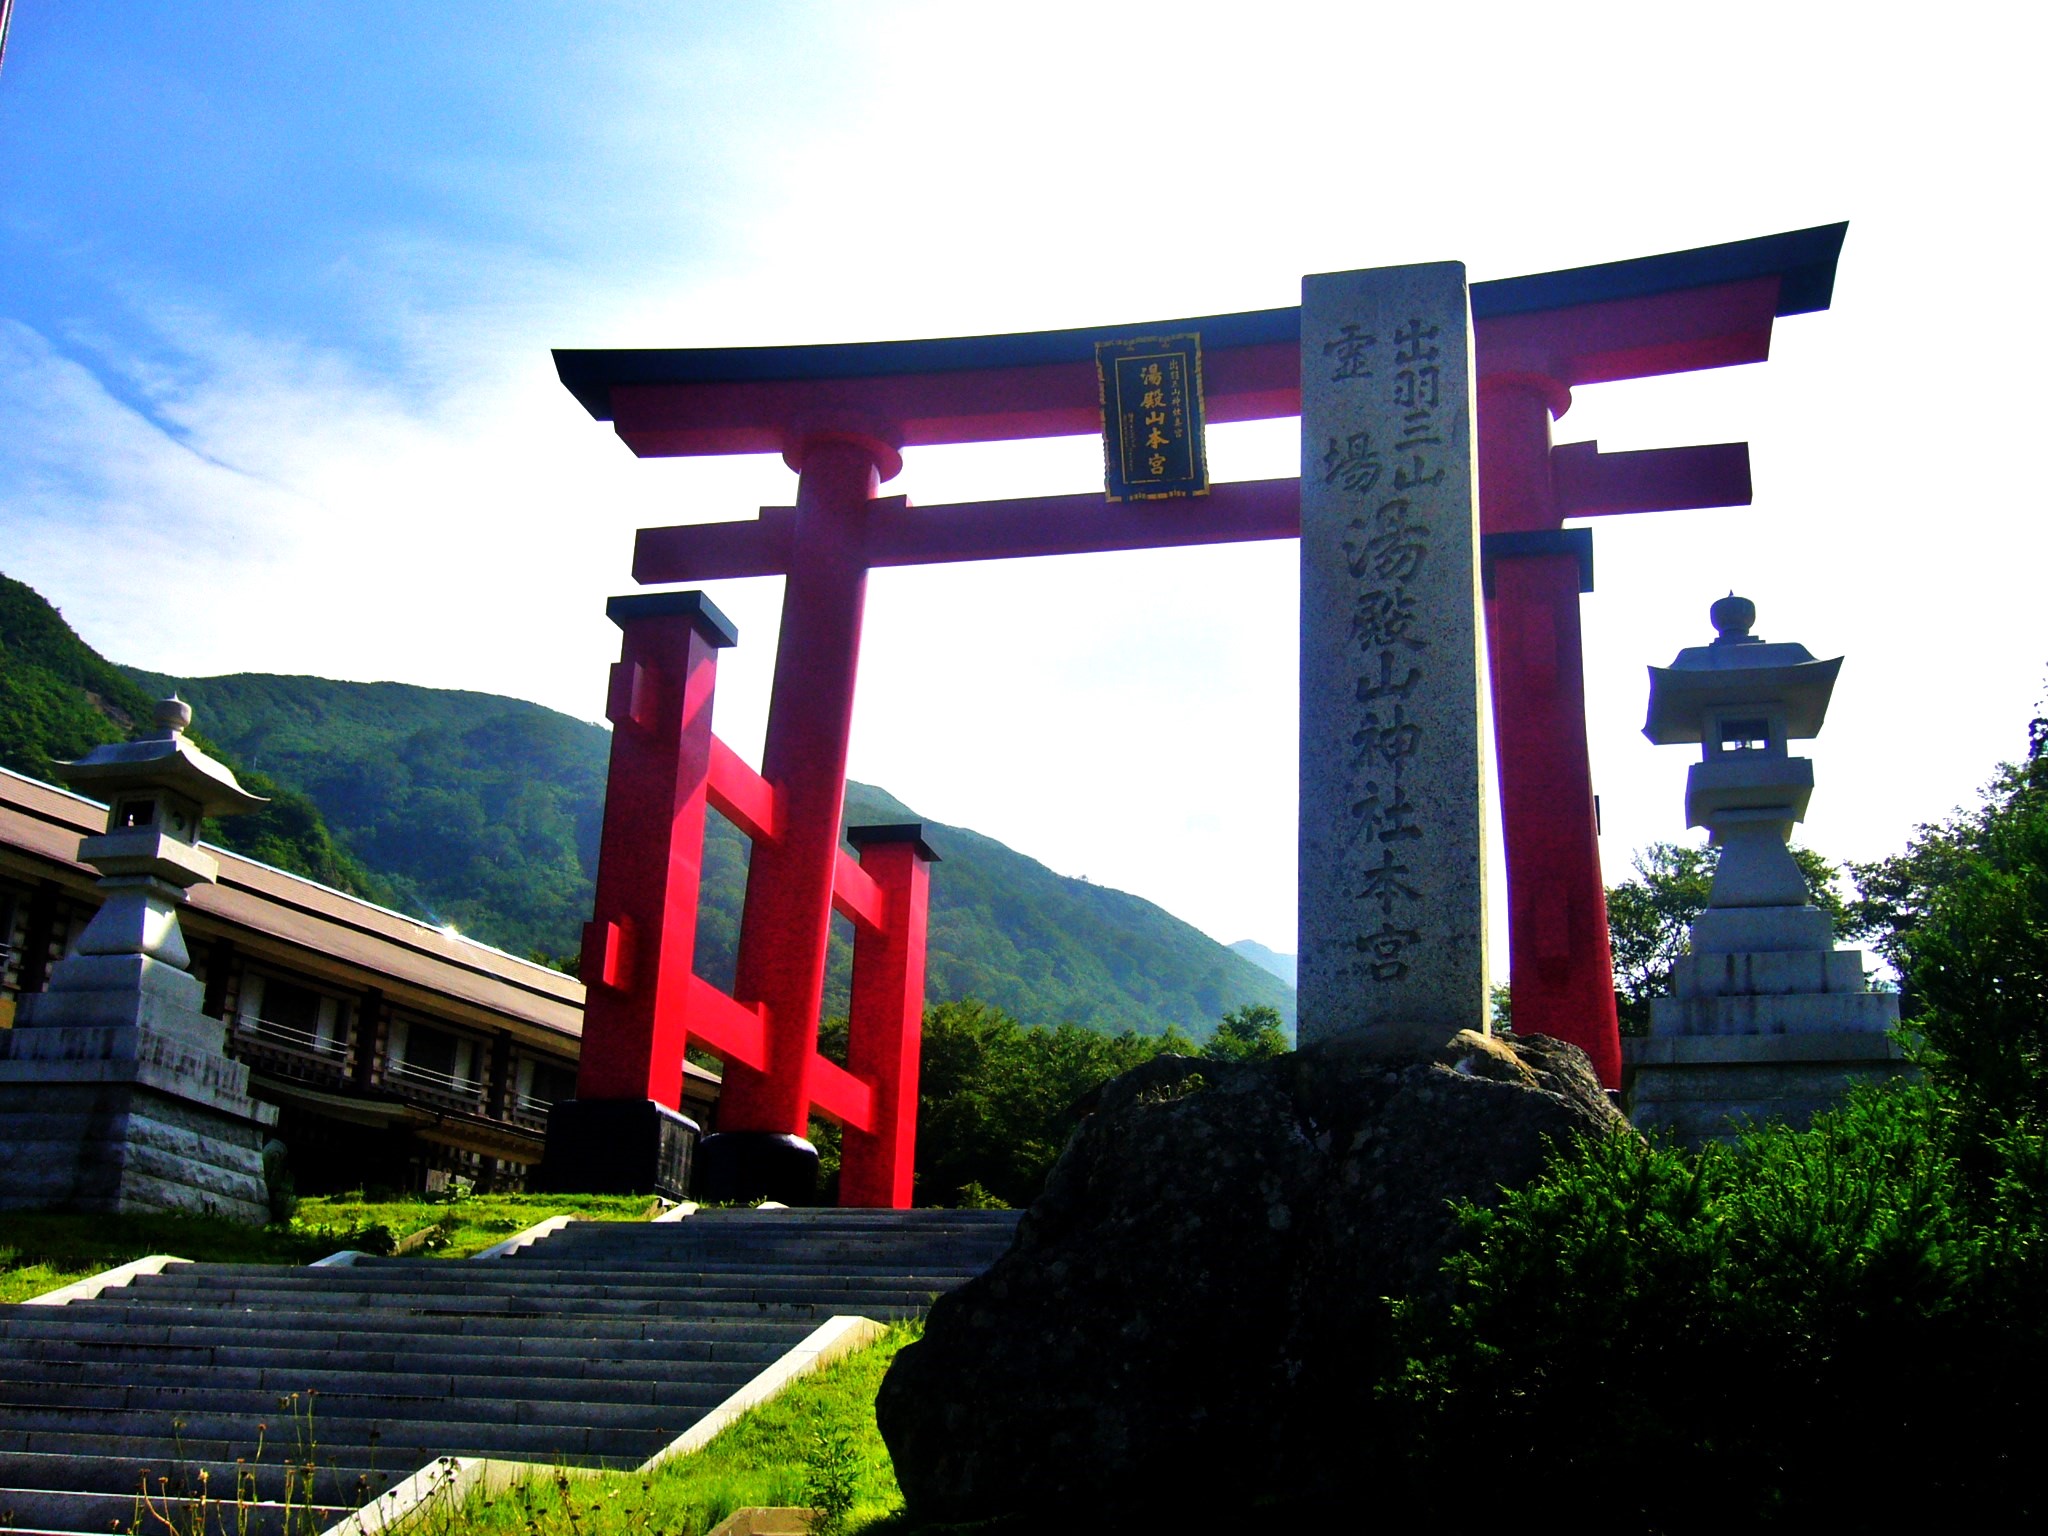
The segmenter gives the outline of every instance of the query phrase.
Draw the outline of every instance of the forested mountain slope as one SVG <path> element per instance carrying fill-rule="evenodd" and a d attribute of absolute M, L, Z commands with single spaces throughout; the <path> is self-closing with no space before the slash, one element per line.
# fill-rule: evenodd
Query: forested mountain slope
<path fill-rule="evenodd" d="M 102 658 L 75 634 L 56 609 L 29 587 L 0 574 L 0 766 L 48 782 L 56 782 L 54 763 L 79 758 L 101 743 L 127 739 L 151 723 L 154 703 L 160 696 Z M 389 904 L 397 894 L 338 846 L 313 801 L 253 769 L 199 718 L 190 736 L 233 768 L 244 787 L 271 800 L 261 811 L 212 823 L 207 835 L 222 846 L 357 895 Z"/>
<path fill-rule="evenodd" d="M 391 889 L 396 904 L 513 951 L 570 957 L 590 909 L 609 745 L 606 729 L 515 699 L 459 691 L 255 674 L 188 680 L 130 671 L 145 692 L 180 690 L 212 737 L 317 803 L 341 843 Z M 942 858 L 932 881 L 929 993 L 934 1001 L 979 997 L 1030 1023 L 1073 1021 L 1098 1030 L 1160 1033 L 1171 1023 L 1205 1039 L 1222 1013 L 1245 1003 L 1266 1003 L 1293 1020 L 1293 992 L 1256 966 L 1155 905 L 1134 896 L 1066 877 L 972 830 L 926 822 L 926 838 Z M 745 875 L 746 841 L 714 815 L 706 851 L 698 968 L 709 980 L 730 985 Z M 922 820 L 881 789 L 850 784 L 846 820 L 854 823 Z M 845 1009 L 849 932 L 837 921 L 827 1010 Z"/>

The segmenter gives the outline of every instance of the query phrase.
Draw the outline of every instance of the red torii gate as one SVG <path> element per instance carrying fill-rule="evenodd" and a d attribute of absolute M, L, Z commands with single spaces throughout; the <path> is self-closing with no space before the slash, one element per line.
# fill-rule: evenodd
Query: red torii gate
<path fill-rule="evenodd" d="M 1099 432 L 1096 340 L 1200 332 L 1209 422 L 1299 415 L 1299 311 L 1293 308 L 1107 328 L 870 344 L 695 350 L 556 351 L 561 381 L 641 457 L 779 452 L 800 476 L 796 504 L 748 521 L 641 530 L 632 574 L 643 585 L 783 574 L 786 584 L 762 772 L 781 808 L 778 836 L 755 844 L 734 993 L 766 1025 L 761 1067 L 729 1059 L 719 1113 L 722 1132 L 800 1138 L 821 1090 L 814 1039 L 823 986 L 866 573 L 884 566 L 1298 537 L 1298 479 L 1217 484 L 1206 498 L 1158 504 L 1106 504 L 1100 492 L 926 508 L 876 494 L 900 470 L 903 447 Z M 1592 442 L 1552 447 L 1551 428 L 1576 386 L 1766 360 L 1774 317 L 1826 309 L 1846 224 L 1641 259 L 1474 285 L 1482 555 L 1509 886 L 1511 977 L 1516 1027 L 1584 1046 L 1609 1085 L 1619 1084 L 1620 1054 L 1587 744 L 1578 595 L 1591 588 L 1591 536 L 1566 518 L 1748 504 L 1751 492 L 1745 443 L 1603 455 Z M 668 1043 L 648 1062 L 645 1044 L 586 1027 L 580 1097 L 618 1092 L 671 1070 Z"/>

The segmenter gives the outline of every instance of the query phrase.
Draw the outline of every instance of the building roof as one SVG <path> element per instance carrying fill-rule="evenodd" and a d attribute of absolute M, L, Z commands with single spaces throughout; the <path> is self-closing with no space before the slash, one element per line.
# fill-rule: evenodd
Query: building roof
<path fill-rule="evenodd" d="M 427 1004 L 483 1027 L 500 1028 L 572 1051 L 581 1034 L 584 988 L 578 979 L 219 847 L 206 845 L 221 865 L 218 883 L 193 888 L 180 920 L 194 938 L 231 937 L 242 952 L 359 987 L 376 984 L 398 1006 Z M 105 806 L 60 788 L 0 768 L 0 866 L 63 883 L 79 898 L 97 900 L 95 873 L 76 858 L 80 838 L 105 829 Z"/>

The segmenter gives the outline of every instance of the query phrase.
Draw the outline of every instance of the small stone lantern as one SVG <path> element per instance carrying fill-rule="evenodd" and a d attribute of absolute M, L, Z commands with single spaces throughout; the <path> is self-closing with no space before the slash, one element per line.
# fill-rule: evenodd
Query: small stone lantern
<path fill-rule="evenodd" d="M 230 771 L 184 738 L 192 711 L 172 698 L 156 706 L 156 731 L 130 742 L 106 745 L 58 770 L 65 783 L 109 801 L 107 830 L 81 840 L 78 858 L 99 872 L 103 905 L 53 971 L 47 991 L 21 999 L 15 1028 L 0 1038 L 0 1209 L 62 1209 L 117 1212 L 199 1211 L 254 1221 L 268 1220 L 269 1203 L 261 1149 L 279 1111 L 248 1096 L 248 1069 L 225 1055 L 225 1024 L 207 1015 L 176 913 L 190 887 L 217 879 L 219 863 L 198 844 L 204 818 L 252 810 L 266 802 L 242 789 Z"/>
<path fill-rule="evenodd" d="M 1644 734 L 1659 745 L 1700 744 L 1702 757 L 1688 772 L 1687 825 L 1704 828 L 1721 855 L 1707 906 L 1692 925 L 1690 951 L 1673 965 L 1673 995 L 1652 1000 L 1649 1038 L 1624 1043 L 1632 1073 L 1630 1112 L 1638 1127 L 1666 1126 L 1693 1143 L 1732 1135 L 1734 1120 L 1781 1118 L 1799 1124 L 1841 1096 L 1850 1081 L 1897 1071 L 1901 1051 L 1888 1033 L 1897 1022 L 1897 995 L 1868 991 L 1861 952 L 1835 949 L 1829 915 L 1814 906 L 1788 843 L 1793 825 L 1804 818 L 1813 789 L 1812 762 L 1789 753 L 1788 742 L 1816 737 L 1821 729 L 1842 659 L 1821 661 L 1797 643 L 1770 643 L 1752 634 L 1755 605 L 1731 593 L 1710 608 L 1716 640 L 1683 650 L 1668 668 L 1650 668 L 1650 706 Z"/>

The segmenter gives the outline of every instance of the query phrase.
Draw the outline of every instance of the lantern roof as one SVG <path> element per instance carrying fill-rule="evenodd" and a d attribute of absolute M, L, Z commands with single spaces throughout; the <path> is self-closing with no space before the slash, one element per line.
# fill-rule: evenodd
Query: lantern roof
<path fill-rule="evenodd" d="M 1820 732 L 1842 658 L 1820 661 L 1803 645 L 1793 642 L 1768 642 L 1750 633 L 1756 617 L 1755 604 L 1732 593 L 1713 604 L 1709 614 L 1718 634 L 1708 645 L 1683 648 L 1668 668 L 1650 667 L 1650 706 L 1643 734 L 1658 745 L 1701 743 L 1710 713 L 1731 708 L 1753 708 L 1783 717 L 1785 739 L 1810 739 Z"/>
<path fill-rule="evenodd" d="M 254 810 L 269 802 L 244 790 L 229 769 L 188 740 L 184 734 L 193 717 L 189 704 L 175 697 L 158 702 L 154 714 L 155 731 L 128 742 L 103 744 L 81 759 L 56 765 L 59 778 L 70 787 L 105 798 L 124 791 L 163 789 L 197 801 L 203 817 L 216 817 Z"/>

